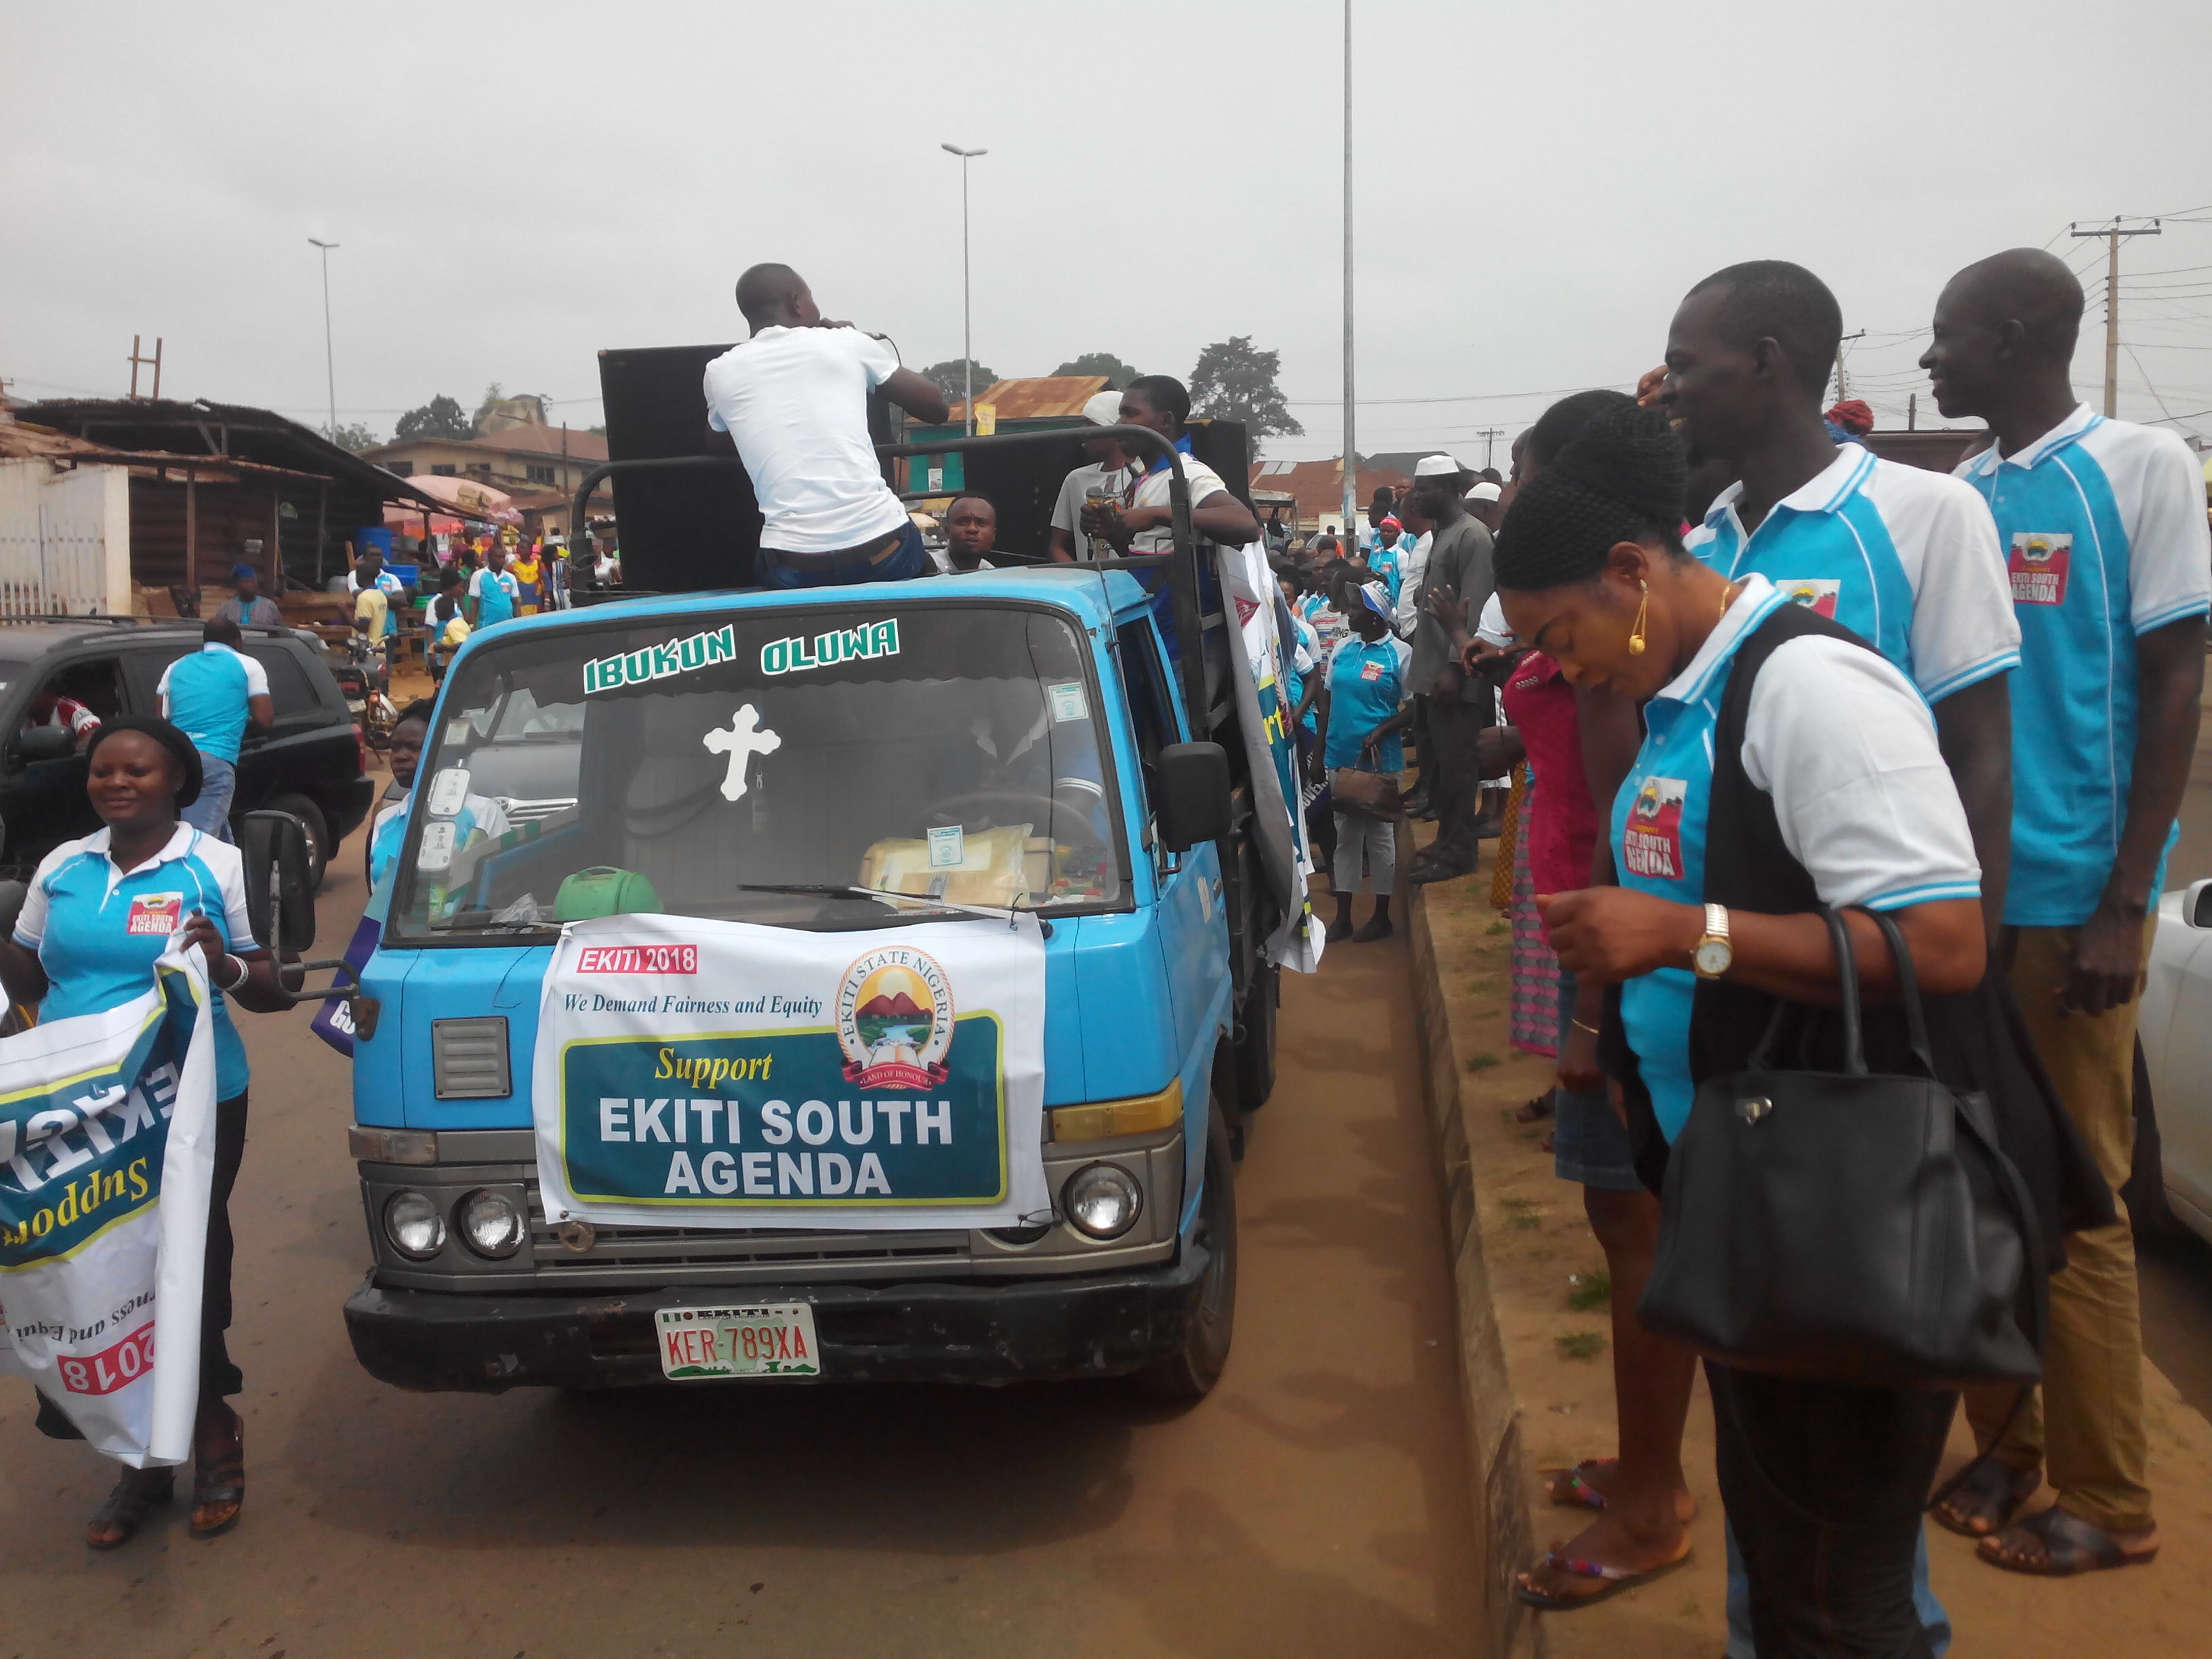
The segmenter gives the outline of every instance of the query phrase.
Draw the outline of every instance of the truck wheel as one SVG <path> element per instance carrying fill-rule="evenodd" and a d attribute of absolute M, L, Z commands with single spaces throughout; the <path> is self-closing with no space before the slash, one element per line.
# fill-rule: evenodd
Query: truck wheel
<path fill-rule="evenodd" d="M 1266 1103 L 1276 1082 L 1276 1054 L 1280 969 L 1272 963 L 1257 969 L 1246 998 L 1235 1054 L 1236 1076 L 1240 1111 L 1252 1113 Z"/>
<path fill-rule="evenodd" d="M 283 793 L 268 800 L 266 809 L 287 813 L 301 823 L 306 833 L 308 867 L 308 885 L 310 892 L 319 892 L 327 868 L 330 848 L 327 823 L 319 808 L 311 799 L 299 793 Z"/>
<path fill-rule="evenodd" d="M 1161 1398 L 1196 1401 L 1207 1395 L 1221 1376 L 1232 1340 L 1237 1279 L 1237 1221 L 1231 1150 L 1224 1121 L 1218 1111 L 1210 1111 L 1201 1199 L 1194 1237 L 1209 1251 L 1208 1264 L 1179 1346 L 1152 1361 L 1134 1375 L 1143 1391 Z"/>
<path fill-rule="evenodd" d="M 2134 1139 L 2130 1174 L 2118 1194 L 2126 1207 L 2133 1232 L 2139 1240 L 2170 1237 L 2185 1231 L 2171 1209 L 2163 1181 L 2162 1148 L 2147 1064 L 2140 1040 L 2135 1048 L 2133 1091 Z"/>

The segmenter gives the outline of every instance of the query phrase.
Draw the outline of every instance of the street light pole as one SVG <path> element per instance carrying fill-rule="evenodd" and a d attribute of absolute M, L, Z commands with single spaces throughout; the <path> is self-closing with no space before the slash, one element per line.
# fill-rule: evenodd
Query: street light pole
<path fill-rule="evenodd" d="M 1354 383 L 1352 185 L 1352 46 L 1351 0 L 1344 0 L 1343 223 L 1342 416 L 1343 433 L 1342 485 L 1343 531 L 1349 544 L 1356 543 L 1357 479 Z"/>
<path fill-rule="evenodd" d="M 969 224 L 969 161 L 988 154 L 986 148 L 964 149 L 946 142 L 939 148 L 962 159 L 963 322 L 964 435 L 975 434 L 972 338 L 972 319 Z"/>
<path fill-rule="evenodd" d="M 339 244 L 310 237 L 307 240 L 321 251 L 323 296 L 325 301 L 326 359 L 326 387 L 329 403 L 329 422 L 327 435 L 331 442 L 337 442 L 337 430 L 335 414 L 334 360 L 332 350 L 327 256 L 329 252 L 338 247 Z"/>

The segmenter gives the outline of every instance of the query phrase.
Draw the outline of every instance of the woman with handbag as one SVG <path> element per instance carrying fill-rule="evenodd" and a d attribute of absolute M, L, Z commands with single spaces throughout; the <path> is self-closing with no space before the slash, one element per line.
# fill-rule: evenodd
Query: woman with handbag
<path fill-rule="evenodd" d="M 1344 585 L 1336 591 L 1352 631 L 1331 650 L 1322 668 L 1320 701 L 1321 748 L 1334 803 L 1335 852 L 1331 872 L 1338 912 L 1328 938 L 1372 943 L 1393 933 L 1390 908 L 1396 872 L 1395 834 L 1401 811 L 1398 781 L 1405 763 L 1399 733 L 1411 722 L 1404 692 L 1410 648 L 1390 630 L 1389 602 L 1379 584 Z M 1350 915 L 1364 870 L 1372 884 L 1376 902 L 1370 920 L 1355 933 Z"/>
<path fill-rule="evenodd" d="M 1912 1601 L 1912 1567 L 1924 1505 L 1957 1400 L 1939 1375 L 1895 1387 L 1907 1367 L 1869 1334 L 1860 1349 L 1808 1335 L 1799 1352 L 1774 1352 L 1769 1328 L 1741 1346 L 1655 1316 L 1672 1244 L 1694 1266 L 1739 1241 L 1729 1210 L 1770 1215 L 1769 1194 L 1745 1185 L 1690 1212 L 1684 1194 L 1712 1196 L 1706 1117 L 1732 1112 L 1782 1148 L 1819 1115 L 1773 1083 L 1771 1095 L 1728 1097 L 1787 1030 L 1815 1072 L 1863 1070 L 1857 1004 L 1907 1000 L 1913 1042 L 1904 1043 L 1887 1010 L 1869 1024 L 1880 1071 L 1917 1052 L 1929 1078 L 1885 1078 L 1966 1116 L 1935 1077 L 1911 979 L 1927 994 L 1944 1061 L 1993 1047 L 1979 1021 L 1985 950 L 1972 842 L 1926 705 L 1898 671 L 1845 629 L 1797 605 L 1761 577 L 1732 582 L 1684 554 L 1678 532 L 1686 471 L 1681 445 L 1657 412 L 1628 408 L 1598 416 L 1522 492 L 1505 519 L 1496 559 L 1498 583 L 1514 633 L 1554 659 L 1574 686 L 1602 686 L 1645 704 L 1646 738 L 1611 811 L 1609 835 L 1621 884 L 1540 898 L 1560 961 L 1582 981 L 1607 985 L 1606 1068 L 1620 1086 L 1647 1181 L 1665 1170 L 1666 1231 L 1644 1316 L 1706 1353 L 1723 1498 L 1745 1553 L 1759 1653 L 1923 1656 L 1930 1650 Z M 1552 1556 L 1520 1578 L 1522 1598 L 1546 1607 L 1577 1606 L 1686 1559 L 1686 1540 L 1674 1560 L 1620 1565 Z M 2021 1284 L 2038 1222 L 2025 1207 L 2011 1218 L 1981 1215 L 2001 1288 Z M 2034 1352 L 2000 1309 L 1987 1319 L 1996 1368 L 2033 1372 Z M 1841 1302 L 1880 1279 L 1880 1261 L 1853 1257 L 1856 1234 L 1832 1241 Z M 1817 1117 L 1850 1146 L 1889 1133 L 1890 1116 Z M 1764 1305 L 1724 1305 L 1711 1324 L 1733 1332 Z M 1921 1147 L 1875 1143 L 1868 1156 L 1910 1162 Z M 1846 1156 L 1829 1172 L 1831 1187 L 1849 1193 L 1856 1166 Z"/>

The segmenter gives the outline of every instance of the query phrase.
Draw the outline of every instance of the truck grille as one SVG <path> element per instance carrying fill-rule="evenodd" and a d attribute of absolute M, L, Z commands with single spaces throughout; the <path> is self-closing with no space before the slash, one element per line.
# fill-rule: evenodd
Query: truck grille
<path fill-rule="evenodd" d="M 798 1229 L 708 1229 L 593 1224 L 596 1237 L 590 1249 L 579 1252 L 568 1248 L 546 1215 L 537 1181 L 526 1182 L 533 1260 L 540 1277 L 592 1273 L 627 1267 L 743 1267 L 783 1269 L 808 1265 L 876 1264 L 884 1267 L 965 1262 L 970 1255 L 966 1231 L 866 1232 Z"/>

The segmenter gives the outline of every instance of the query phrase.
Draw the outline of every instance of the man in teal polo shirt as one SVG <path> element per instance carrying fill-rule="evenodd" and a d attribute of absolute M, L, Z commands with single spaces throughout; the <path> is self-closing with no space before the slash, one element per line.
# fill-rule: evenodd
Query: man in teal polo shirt
<path fill-rule="evenodd" d="M 240 651 L 243 635 L 236 621 L 220 617 L 204 623 L 201 650 L 171 663 L 157 685 L 163 716 L 184 731 L 201 753 L 204 781 L 198 799 L 180 811 L 182 819 L 207 836 L 226 842 L 233 841 L 228 817 L 235 787 L 235 767 L 249 720 L 255 730 L 266 730 L 273 722 L 273 707 L 266 671 L 258 660 Z"/>
<path fill-rule="evenodd" d="M 2068 1113 L 2116 1192 L 2131 1171 L 2136 1006 L 2147 945 L 2198 732 L 2212 557 L 2198 459 L 2175 433 L 2100 417 L 2075 398 L 2069 380 L 2084 295 L 2069 268 L 2051 254 L 2021 248 L 1981 261 L 1956 275 L 1938 300 L 1926 368 L 1942 414 L 1984 417 L 1994 441 L 1956 470 L 1989 503 L 2022 639 L 2012 727 L 2014 780 L 2012 854 L 2000 953 L 2022 1016 Z M 2148 1491 L 2138 1295 L 2131 1231 L 2124 1214 L 2114 1223 L 2069 1234 L 2067 1266 L 2052 1278 L 2042 1405 L 2013 1413 L 2014 1389 L 1966 1390 L 1966 1412 L 1991 1460 L 1936 1512 L 1953 1528 L 1980 1537 L 1983 1559 L 2015 1571 L 2054 1576 L 2148 1560 L 2159 1548 Z M 2007 1525 L 2046 1471 L 2058 1501 L 2023 1523 Z"/>

